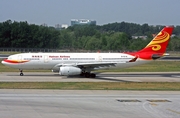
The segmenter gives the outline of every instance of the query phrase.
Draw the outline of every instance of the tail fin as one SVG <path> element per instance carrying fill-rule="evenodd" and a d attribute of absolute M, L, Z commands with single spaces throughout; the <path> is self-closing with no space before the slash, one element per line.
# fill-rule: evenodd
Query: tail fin
<path fill-rule="evenodd" d="M 170 26 L 167 26 L 163 28 L 158 34 L 159 35 L 156 35 L 152 41 L 143 49 L 137 52 L 140 52 L 138 53 L 146 52 L 153 53 L 151 54 L 157 53 L 164 54 L 166 50 L 168 44 L 173 30 L 174 28 Z"/>
<path fill-rule="evenodd" d="M 128 54 L 138 57 L 142 59 L 149 60 L 153 59 L 157 59 L 163 56 L 166 50 L 168 44 L 170 40 L 171 35 L 174 28 L 171 26 L 167 26 L 163 28 L 153 39 L 146 47 L 141 50 L 137 52 L 132 53 L 128 53 Z"/>

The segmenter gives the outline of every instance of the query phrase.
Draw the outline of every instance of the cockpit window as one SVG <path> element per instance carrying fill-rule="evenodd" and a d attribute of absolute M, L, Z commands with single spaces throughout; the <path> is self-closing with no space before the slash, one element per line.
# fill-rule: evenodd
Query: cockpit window
<path fill-rule="evenodd" d="M 11 60 L 13 59 L 12 56 L 9 56 L 8 59 Z"/>

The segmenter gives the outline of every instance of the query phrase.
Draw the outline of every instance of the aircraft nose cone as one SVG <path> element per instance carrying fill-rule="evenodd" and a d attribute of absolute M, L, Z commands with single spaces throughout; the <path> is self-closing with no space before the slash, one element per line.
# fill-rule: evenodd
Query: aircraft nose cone
<path fill-rule="evenodd" d="M 4 62 L 5 63 L 3 59 L 1 62 L 4 66 Z"/>
<path fill-rule="evenodd" d="M 5 59 L 0 62 L 4 65 L 7 63 L 4 61 L 8 59 Z"/>

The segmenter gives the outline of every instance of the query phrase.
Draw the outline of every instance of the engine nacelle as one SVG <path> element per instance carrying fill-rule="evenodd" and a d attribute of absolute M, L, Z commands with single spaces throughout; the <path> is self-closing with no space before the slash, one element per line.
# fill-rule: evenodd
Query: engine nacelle
<path fill-rule="evenodd" d="M 60 67 L 53 67 L 52 70 L 52 72 L 57 73 L 59 73 L 60 69 Z"/>
<path fill-rule="evenodd" d="M 52 72 L 57 73 L 59 73 L 59 69 L 52 69 Z"/>
<path fill-rule="evenodd" d="M 59 74 L 60 75 L 66 75 L 64 76 L 73 75 L 77 75 L 81 74 L 82 70 L 79 68 L 71 66 L 66 66 L 68 67 L 60 67 Z"/>

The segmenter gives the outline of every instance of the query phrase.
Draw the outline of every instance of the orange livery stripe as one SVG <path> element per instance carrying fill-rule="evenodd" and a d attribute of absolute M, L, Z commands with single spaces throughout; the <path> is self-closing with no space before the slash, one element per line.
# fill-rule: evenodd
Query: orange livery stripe
<path fill-rule="evenodd" d="M 15 64 L 22 63 L 29 62 L 29 60 L 10 60 L 6 59 L 2 61 L 9 63 L 13 63 Z"/>

